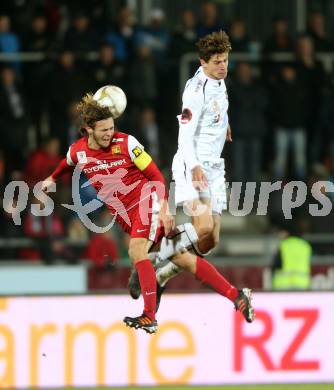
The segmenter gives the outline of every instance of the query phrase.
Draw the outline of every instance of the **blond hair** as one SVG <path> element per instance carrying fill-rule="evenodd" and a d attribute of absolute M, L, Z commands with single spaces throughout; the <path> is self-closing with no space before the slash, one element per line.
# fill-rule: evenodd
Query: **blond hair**
<path fill-rule="evenodd" d="M 88 126 L 94 128 L 97 121 L 104 120 L 113 117 L 108 107 L 102 107 L 93 99 L 93 95 L 91 93 L 87 93 L 81 100 L 77 107 L 78 112 L 81 117 L 84 126 Z M 84 129 L 81 129 L 81 133 L 82 131 Z"/>
<path fill-rule="evenodd" d="M 221 31 L 211 33 L 200 39 L 196 44 L 198 48 L 199 54 L 200 59 L 202 59 L 206 62 L 208 62 L 212 56 L 216 54 L 229 53 L 232 49 L 229 37 L 224 31 L 220 30 Z"/>

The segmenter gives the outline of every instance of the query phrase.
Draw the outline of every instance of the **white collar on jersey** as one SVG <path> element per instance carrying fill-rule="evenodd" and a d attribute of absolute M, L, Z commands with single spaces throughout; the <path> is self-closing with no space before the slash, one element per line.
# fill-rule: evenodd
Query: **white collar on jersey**
<path fill-rule="evenodd" d="M 199 72 L 200 75 L 204 82 L 207 81 L 212 84 L 220 86 L 224 81 L 224 79 L 218 80 L 212 78 L 206 75 L 202 66 L 201 65 L 195 74 Z"/>

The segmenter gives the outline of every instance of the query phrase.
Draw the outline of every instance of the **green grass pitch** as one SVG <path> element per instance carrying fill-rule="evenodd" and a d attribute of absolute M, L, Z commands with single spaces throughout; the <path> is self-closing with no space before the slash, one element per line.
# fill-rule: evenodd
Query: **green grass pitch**
<path fill-rule="evenodd" d="M 277 385 L 247 385 L 213 386 L 185 386 L 163 387 L 165 386 L 157 387 L 145 387 L 147 388 L 139 387 L 134 387 L 126 388 L 126 390 L 151 390 L 155 389 L 166 390 L 191 390 L 189 389 L 198 390 L 334 390 L 334 384 L 299 384 L 301 385 L 293 384 L 281 384 Z M 105 390 L 104 388 L 100 390 Z"/>
<path fill-rule="evenodd" d="M 326 390 L 334 390 L 334 384 L 302 384 L 298 385 L 294 384 L 282 384 L 278 385 L 255 385 L 251 386 L 247 385 L 221 386 L 186 386 L 164 387 L 160 387 L 160 390 L 188 390 L 192 389 L 197 390 Z M 144 388 L 132 387 L 125 390 L 151 390 L 156 389 L 159 387 Z"/>
<path fill-rule="evenodd" d="M 158 390 L 200 390 L 334 390 L 334 383 L 330 384 L 320 384 L 317 383 L 313 384 L 283 384 L 249 385 L 243 385 L 209 386 L 163 386 L 141 387 L 133 387 L 109 388 L 105 387 L 101 388 L 80 388 L 58 389 L 56 390 Z"/>

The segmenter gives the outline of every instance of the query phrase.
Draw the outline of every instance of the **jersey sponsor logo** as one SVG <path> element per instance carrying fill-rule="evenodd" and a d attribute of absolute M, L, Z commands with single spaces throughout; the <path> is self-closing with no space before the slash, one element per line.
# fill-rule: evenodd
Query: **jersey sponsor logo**
<path fill-rule="evenodd" d="M 75 154 L 77 154 L 78 162 L 81 163 L 87 163 L 87 159 L 86 152 L 84 151 L 80 151 Z"/>
<path fill-rule="evenodd" d="M 124 140 L 124 138 L 113 138 L 112 141 L 112 143 L 119 142 L 123 142 Z"/>
<path fill-rule="evenodd" d="M 132 151 L 136 158 L 140 156 L 141 155 L 143 151 L 140 147 L 136 146 L 133 150 L 132 148 Z"/>
<path fill-rule="evenodd" d="M 121 149 L 120 145 L 114 145 L 111 150 L 112 154 L 119 154 L 121 153 Z"/>
<path fill-rule="evenodd" d="M 86 168 L 84 169 L 84 173 L 90 174 L 88 173 L 96 172 L 101 170 L 115 167 L 120 166 L 126 163 L 126 160 L 124 159 L 120 160 L 119 160 L 107 163 L 99 164 L 92 167 Z"/>
<path fill-rule="evenodd" d="M 186 124 L 191 121 L 192 117 L 192 113 L 190 109 L 186 108 L 182 111 L 181 118 L 181 122 L 182 124 Z"/>

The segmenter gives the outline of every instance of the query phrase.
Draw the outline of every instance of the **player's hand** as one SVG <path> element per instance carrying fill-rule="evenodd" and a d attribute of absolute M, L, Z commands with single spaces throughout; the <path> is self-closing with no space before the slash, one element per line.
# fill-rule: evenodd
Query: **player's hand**
<path fill-rule="evenodd" d="M 49 192 L 50 188 L 55 182 L 55 181 L 52 176 L 49 176 L 49 177 L 45 179 L 42 183 L 42 191 L 46 193 Z"/>
<path fill-rule="evenodd" d="M 232 142 L 232 131 L 230 126 L 228 126 L 227 131 L 226 137 L 226 141 L 231 142 Z"/>
<path fill-rule="evenodd" d="M 159 217 L 160 221 L 164 227 L 165 232 L 165 236 L 168 236 L 175 228 L 175 220 L 174 216 L 170 214 L 167 200 L 163 200 L 161 206 Z"/>
<path fill-rule="evenodd" d="M 205 190 L 208 186 L 208 181 L 206 176 L 201 166 L 195 166 L 192 170 L 192 179 L 193 185 L 197 191 L 198 190 L 201 191 Z"/>

